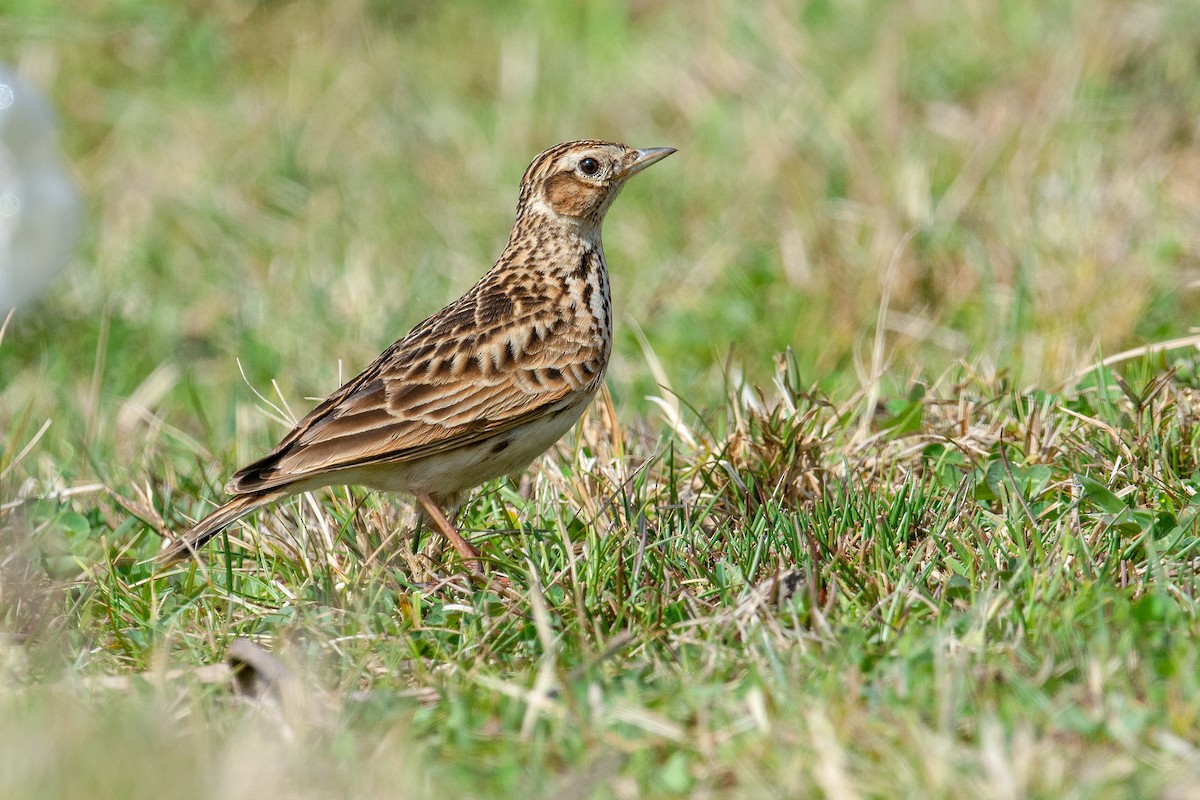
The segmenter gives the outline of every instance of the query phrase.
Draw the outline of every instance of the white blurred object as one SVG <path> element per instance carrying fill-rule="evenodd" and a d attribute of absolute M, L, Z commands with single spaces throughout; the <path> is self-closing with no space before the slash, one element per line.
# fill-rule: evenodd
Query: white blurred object
<path fill-rule="evenodd" d="M 39 296 L 66 264 L 79 231 L 81 219 L 79 195 L 65 168 L 58 149 L 54 116 L 48 103 L 39 92 L 19 79 L 7 68 L 0 66 L 0 322 L 10 310 Z"/>

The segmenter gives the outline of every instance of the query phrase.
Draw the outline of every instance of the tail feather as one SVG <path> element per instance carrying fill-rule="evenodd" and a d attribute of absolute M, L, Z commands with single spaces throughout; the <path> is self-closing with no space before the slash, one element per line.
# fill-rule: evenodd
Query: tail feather
<path fill-rule="evenodd" d="M 270 491 L 262 493 L 240 495 L 227 502 L 199 521 L 191 530 L 179 537 L 165 550 L 158 554 L 155 560 L 158 564 L 167 565 L 184 560 L 197 554 L 198 550 L 228 526 L 261 506 L 276 500 L 285 495 L 286 491 Z"/>

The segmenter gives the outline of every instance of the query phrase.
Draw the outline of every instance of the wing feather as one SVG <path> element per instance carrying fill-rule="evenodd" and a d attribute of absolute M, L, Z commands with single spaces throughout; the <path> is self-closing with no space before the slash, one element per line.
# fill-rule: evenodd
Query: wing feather
<path fill-rule="evenodd" d="M 541 305 L 542 312 L 499 320 L 493 307 L 486 330 L 476 324 L 481 315 L 460 309 L 421 324 L 310 412 L 270 454 L 237 473 L 226 489 L 232 493 L 260 492 L 327 472 L 383 462 L 404 462 L 467 445 L 521 425 L 572 396 L 597 390 L 607 359 L 607 345 L 574 329 L 573 320 L 557 304 Z M 469 293 L 454 306 L 474 301 Z"/>

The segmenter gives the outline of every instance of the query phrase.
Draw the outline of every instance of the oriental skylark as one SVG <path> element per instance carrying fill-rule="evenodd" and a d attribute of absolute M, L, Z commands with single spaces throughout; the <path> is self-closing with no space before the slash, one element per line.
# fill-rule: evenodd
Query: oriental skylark
<path fill-rule="evenodd" d="M 442 509 L 454 509 L 464 493 L 492 478 L 520 472 L 558 440 L 576 422 L 601 386 L 611 351 L 612 325 L 609 283 L 601 239 L 602 220 L 627 179 L 676 151 L 670 148 L 634 149 L 615 143 L 585 140 L 555 145 L 535 158 L 521 180 L 516 217 L 507 245 L 493 267 L 465 294 L 421 323 L 310 412 L 268 455 L 236 472 L 225 491 L 234 496 L 166 548 L 157 559 L 165 564 L 188 557 L 230 524 L 259 507 L 290 495 L 332 485 L 351 484 L 412 494 L 434 528 L 446 536 L 474 572 L 481 554 L 453 526 Z"/>

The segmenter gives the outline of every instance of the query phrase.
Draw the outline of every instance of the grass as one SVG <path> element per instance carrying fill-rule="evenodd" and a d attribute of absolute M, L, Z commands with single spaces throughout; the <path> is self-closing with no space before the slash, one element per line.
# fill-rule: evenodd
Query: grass
<path fill-rule="evenodd" d="M 1200 526 L 1200 366 L 1192 339 L 1200 303 L 1198 15 L 1189 3 L 954 3 L 462 4 L 71 4 L 20 1 L 0 18 L 0 56 L 53 96 L 89 218 L 74 266 L 39 304 L 16 314 L 0 338 L 0 601 L 3 622 L 0 795 L 15 797 L 406 796 L 1192 797 L 1200 770 L 1196 571 Z M 461 520 L 520 597 L 451 580 L 457 561 L 402 539 L 410 509 L 399 499 L 344 489 L 283 503 L 231 531 L 202 562 L 157 574 L 145 563 L 162 539 L 211 507 L 225 478 L 284 431 L 277 417 L 300 414 L 407 328 L 470 284 L 499 251 L 523 166 L 544 145 L 586 134 L 681 150 L 626 190 L 605 226 L 620 330 L 606 398 L 523 481 L 485 486 Z M 292 677 L 276 701 L 239 697 L 219 666 L 238 637 L 271 650 Z"/>

